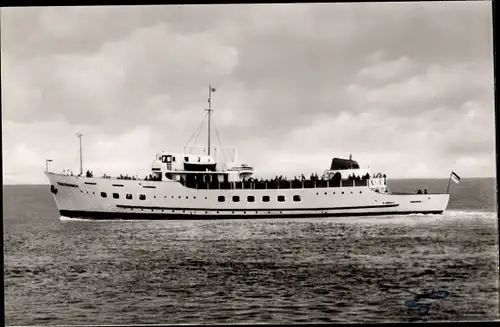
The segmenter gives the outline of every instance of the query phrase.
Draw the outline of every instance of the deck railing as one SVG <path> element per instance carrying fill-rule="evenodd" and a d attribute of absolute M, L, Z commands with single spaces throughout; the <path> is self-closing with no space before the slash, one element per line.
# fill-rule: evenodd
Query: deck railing
<path fill-rule="evenodd" d="M 250 181 L 228 182 L 221 182 L 217 181 L 209 182 L 185 181 L 180 181 L 181 184 L 189 188 L 200 189 L 206 189 L 215 190 L 219 189 L 226 190 L 232 189 L 233 190 L 245 190 L 254 189 L 258 190 L 273 189 L 290 189 L 313 188 L 325 188 L 367 186 L 369 181 L 365 179 L 363 180 L 308 180 L 300 181 L 296 180 L 284 181 Z"/>

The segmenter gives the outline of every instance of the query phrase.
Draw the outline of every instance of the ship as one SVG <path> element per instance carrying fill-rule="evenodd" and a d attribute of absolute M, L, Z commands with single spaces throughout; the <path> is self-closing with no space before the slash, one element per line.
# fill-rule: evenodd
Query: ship
<path fill-rule="evenodd" d="M 207 117 L 208 123 L 208 145 L 187 145 L 176 151 L 159 151 L 152 160 L 148 178 L 95 176 L 88 171 L 84 175 L 82 165 L 81 134 L 77 134 L 80 139 L 80 175 L 50 172 L 47 159 L 45 174 L 49 181 L 50 189 L 61 216 L 70 218 L 126 220 L 233 219 L 333 217 L 346 216 L 378 216 L 420 214 L 443 214 L 449 202 L 449 187 L 444 193 L 395 193 L 389 189 L 387 175 L 379 173 L 374 174 L 369 168 L 362 168 L 358 161 L 348 158 L 334 157 L 320 176 L 316 174 L 291 178 L 281 177 L 266 179 L 256 177 L 254 167 L 247 164 L 238 164 L 237 147 L 223 148 L 211 142 L 212 93 L 216 89 L 209 85 Z M 453 179 L 459 178 L 452 172 Z"/>

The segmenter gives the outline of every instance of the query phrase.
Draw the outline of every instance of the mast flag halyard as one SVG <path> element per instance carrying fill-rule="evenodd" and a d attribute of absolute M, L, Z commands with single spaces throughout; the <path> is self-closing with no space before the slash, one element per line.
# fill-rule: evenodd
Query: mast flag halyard
<path fill-rule="evenodd" d="M 76 134 L 79 139 L 80 149 L 80 175 L 84 174 L 83 173 L 83 169 L 82 165 L 83 167 L 82 152 L 82 145 L 81 138 L 83 135 L 82 133 L 78 133 Z"/>
<path fill-rule="evenodd" d="M 452 171 L 450 176 L 447 188 L 447 193 L 449 193 L 449 190 L 451 181 L 452 179 L 455 183 L 459 183 L 460 182 L 460 178 L 456 173 Z"/>
<path fill-rule="evenodd" d="M 210 139 L 211 134 L 210 117 L 212 109 L 211 108 L 211 93 L 216 91 L 217 90 L 210 85 L 209 86 L 209 95 L 208 100 L 209 108 L 204 110 L 208 111 L 208 155 L 210 155 L 211 146 Z"/>

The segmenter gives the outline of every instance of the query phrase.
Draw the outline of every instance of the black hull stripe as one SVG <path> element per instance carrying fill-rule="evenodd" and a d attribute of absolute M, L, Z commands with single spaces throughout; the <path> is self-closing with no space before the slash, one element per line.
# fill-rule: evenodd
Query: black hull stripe
<path fill-rule="evenodd" d="M 135 213 L 127 212 L 123 213 L 113 212 L 95 212 L 87 211 L 59 210 L 62 216 L 73 218 L 81 218 L 93 220 L 110 220 L 114 219 L 119 220 L 204 220 L 213 219 L 217 220 L 224 219 L 258 219 L 281 218 L 314 218 L 321 217 L 325 218 L 330 217 L 367 216 L 403 215 L 414 214 L 442 214 L 443 210 L 433 211 L 418 211 L 396 212 L 387 211 L 385 212 L 374 212 L 330 213 L 287 214 L 264 214 L 260 215 L 250 214 L 243 215 L 211 214 L 202 215 L 171 213 Z"/>
<path fill-rule="evenodd" d="M 379 205 L 348 207 L 340 207 L 318 208 L 246 208 L 242 209 L 238 208 L 208 208 L 170 207 L 148 206 L 119 205 L 116 205 L 116 207 L 126 209 L 133 209 L 156 210 L 177 210 L 200 211 L 210 211 L 214 212 L 219 211 L 233 211 L 237 212 L 252 211 L 307 211 L 344 210 L 369 209 L 395 207 L 399 206 L 399 204 L 386 204 L 384 205 Z"/>

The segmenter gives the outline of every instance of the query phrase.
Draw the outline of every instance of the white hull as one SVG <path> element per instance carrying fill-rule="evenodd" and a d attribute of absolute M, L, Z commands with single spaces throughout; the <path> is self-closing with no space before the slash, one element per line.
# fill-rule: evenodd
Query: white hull
<path fill-rule="evenodd" d="M 408 194 L 402 195 L 377 193 L 367 186 L 287 189 L 202 190 L 188 188 L 175 181 L 155 181 L 91 178 L 46 173 L 50 183 L 58 190 L 53 195 L 62 216 L 96 219 L 193 219 L 252 218 L 353 216 L 368 215 L 386 215 L 420 213 L 440 214 L 446 209 L 449 199 L 449 194 Z M 262 196 L 270 196 L 270 202 L 262 202 Z M 254 196 L 255 202 L 247 202 L 247 196 Z M 233 202 L 233 196 L 240 196 L 240 202 Z M 284 202 L 278 202 L 278 196 L 285 196 Z M 145 194 L 145 200 L 139 200 L 139 194 Z M 300 195 L 300 201 L 294 201 L 294 195 Z M 219 196 L 225 196 L 225 202 L 219 202 Z M 119 193 L 119 198 L 115 199 L 112 193 Z M 131 194 L 133 199 L 127 199 L 125 194 Z M 103 198 L 100 192 L 105 192 L 107 197 Z"/>

